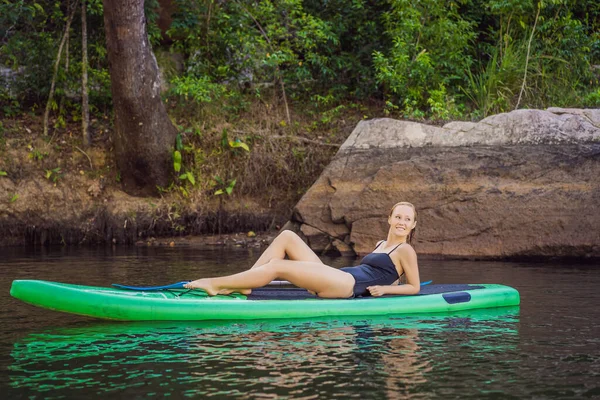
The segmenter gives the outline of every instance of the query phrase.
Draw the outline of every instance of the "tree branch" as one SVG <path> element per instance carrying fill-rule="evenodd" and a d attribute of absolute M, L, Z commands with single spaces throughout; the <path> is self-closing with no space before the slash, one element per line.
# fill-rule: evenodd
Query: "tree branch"
<path fill-rule="evenodd" d="M 280 135 L 276 136 L 269 136 L 270 139 L 289 139 L 301 142 L 308 143 L 316 145 L 324 146 L 333 147 L 339 148 L 342 145 L 333 143 L 327 143 L 310 139 L 302 137 L 297 136 L 285 135 Z"/>
<path fill-rule="evenodd" d="M 77 4 L 76 2 L 68 17 L 64 33 L 60 43 L 56 60 L 54 66 L 54 71 L 49 95 L 44 116 L 44 122 L 43 135 L 46 136 L 48 135 L 48 122 L 50 109 L 54 93 L 57 75 L 62 53 L 63 47 L 67 38 L 69 34 L 70 26 L 74 16 Z"/>
<path fill-rule="evenodd" d="M 518 109 L 525 88 L 527 76 L 529 58 L 530 56 L 530 52 L 531 44 L 535 30 L 537 24 L 541 9 L 541 5 L 538 1 L 538 8 L 534 24 L 529 40 L 527 48 L 527 54 L 526 58 L 524 76 L 522 84 L 517 103 L 514 110 Z"/>
<path fill-rule="evenodd" d="M 264 138 L 269 139 L 286 139 L 293 140 L 299 142 L 307 143 L 322 146 L 334 147 L 339 148 L 342 144 L 332 143 L 327 143 L 323 142 L 298 136 L 286 135 L 275 135 L 261 134 L 259 130 L 259 132 L 247 132 L 239 130 L 233 130 L 234 134 L 235 133 L 246 135 L 258 135 Z"/>
<path fill-rule="evenodd" d="M 280 82 L 281 90 L 282 88 L 282 93 L 286 114 L 288 124 L 291 124 L 291 118 L 289 110 L 285 88 L 283 80 L 279 66 L 276 66 L 276 72 L 277 78 Z M 261 33 L 264 37 L 273 52 L 276 52 L 267 34 L 261 25 L 255 17 L 239 2 L 238 3 L 240 6 L 253 20 L 259 29 Z"/>
<path fill-rule="evenodd" d="M 91 158 L 90 157 L 87 153 L 77 146 L 75 146 L 75 148 L 87 157 L 90 164 L 91 171 L 92 170 L 94 169 Z"/>

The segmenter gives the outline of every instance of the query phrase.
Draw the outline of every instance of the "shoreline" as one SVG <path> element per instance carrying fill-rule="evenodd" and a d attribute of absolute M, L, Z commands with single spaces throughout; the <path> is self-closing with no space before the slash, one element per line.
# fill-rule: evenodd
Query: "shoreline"
<path fill-rule="evenodd" d="M 274 230 L 267 232 L 240 232 L 234 233 L 178 236 L 151 237 L 131 243 L 99 243 L 93 244 L 89 243 L 65 245 L 52 244 L 48 245 L 35 244 L 23 245 L 0 245 L 0 249 L 5 248 L 35 248 L 82 247 L 99 246 L 122 247 L 173 248 L 185 248 L 208 249 L 221 248 L 226 249 L 230 248 L 247 249 L 265 249 L 277 235 L 280 231 Z M 489 257 L 456 255 L 458 256 L 436 254 L 424 254 L 418 252 L 418 243 L 415 244 L 418 257 L 420 262 L 435 261 L 458 261 L 481 262 L 525 262 L 537 264 L 560 263 L 577 264 L 577 267 L 589 265 L 595 265 L 600 261 L 600 257 L 584 257 L 530 256 Z M 336 251 L 317 253 L 318 256 L 338 257 L 359 259 L 366 254 L 341 254 Z M 563 265 L 567 268 L 574 267 L 570 265 Z"/>

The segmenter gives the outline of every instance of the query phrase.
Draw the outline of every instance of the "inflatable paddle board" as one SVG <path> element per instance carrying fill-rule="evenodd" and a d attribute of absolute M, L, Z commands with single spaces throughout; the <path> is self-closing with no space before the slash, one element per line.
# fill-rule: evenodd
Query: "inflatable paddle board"
<path fill-rule="evenodd" d="M 305 290 L 298 288 L 266 287 L 253 290 L 249 296 L 238 294 L 209 296 L 202 290 L 175 289 L 153 290 L 149 291 L 87 286 L 37 280 L 14 280 L 10 292 L 13 297 L 30 304 L 51 310 L 103 319 L 133 321 L 167 321 L 234 320 L 308 318 L 328 316 L 368 316 L 402 314 L 443 313 L 456 311 L 520 305 L 520 297 L 517 289 L 497 284 L 435 284 L 423 286 L 418 295 L 390 295 L 378 297 L 364 297 L 348 299 L 323 299 L 312 295 Z"/>

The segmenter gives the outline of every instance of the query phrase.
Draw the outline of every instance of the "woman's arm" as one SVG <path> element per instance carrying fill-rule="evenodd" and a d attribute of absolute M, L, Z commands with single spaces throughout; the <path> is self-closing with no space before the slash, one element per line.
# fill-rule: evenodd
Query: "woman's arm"
<path fill-rule="evenodd" d="M 399 285 L 371 286 L 367 288 L 370 292 L 372 296 L 380 296 L 386 294 L 404 294 L 408 295 L 413 294 L 418 294 L 420 290 L 420 280 L 416 253 L 410 245 L 402 246 L 397 252 L 393 254 L 393 260 L 395 265 L 401 265 L 405 274 L 407 279 L 407 283 L 403 285 Z M 400 269 L 399 274 L 402 272 Z"/>

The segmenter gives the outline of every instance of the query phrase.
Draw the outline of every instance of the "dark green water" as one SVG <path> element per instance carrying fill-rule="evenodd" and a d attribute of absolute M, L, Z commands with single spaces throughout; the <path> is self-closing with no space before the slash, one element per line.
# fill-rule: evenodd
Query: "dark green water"
<path fill-rule="evenodd" d="M 366 398 L 372 399 L 487 398 L 600 398 L 600 265 L 546 264 L 420 260 L 421 277 L 439 283 L 503 283 L 517 288 L 521 292 L 522 306 L 456 314 L 307 320 L 181 323 L 118 323 L 104 322 L 38 309 L 11 298 L 8 293 L 12 279 L 42 279 L 101 286 L 113 283 L 156 284 L 243 270 L 259 255 L 256 251 L 242 249 L 140 248 L 58 249 L 0 249 L 0 372 L 0 392 L 4 398 L 161 398 L 165 397 L 293 399 Z M 354 264 L 356 260 L 323 258 L 328 263 L 339 267 Z"/>

